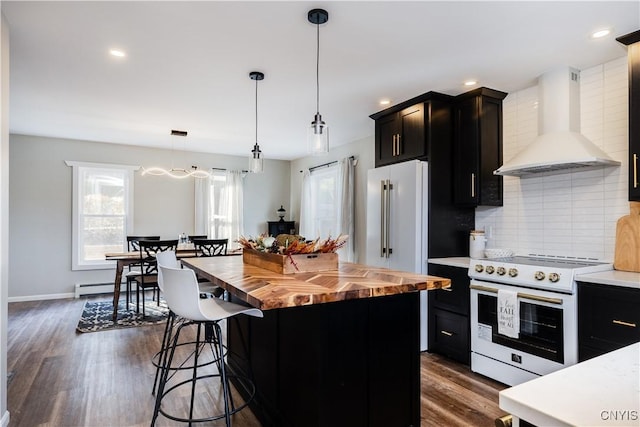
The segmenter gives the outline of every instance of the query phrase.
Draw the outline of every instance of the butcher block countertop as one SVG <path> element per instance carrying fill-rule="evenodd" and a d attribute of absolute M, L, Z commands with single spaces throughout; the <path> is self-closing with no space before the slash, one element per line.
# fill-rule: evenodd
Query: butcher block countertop
<path fill-rule="evenodd" d="M 241 257 L 223 256 L 182 259 L 182 264 L 195 270 L 198 275 L 225 289 L 233 295 L 254 307 L 264 310 L 309 305 L 355 299 L 367 298 L 398 294 L 423 290 L 446 288 L 450 286 L 450 279 L 387 269 L 352 263 L 340 263 L 337 270 L 308 273 L 280 274 L 244 263 Z"/>

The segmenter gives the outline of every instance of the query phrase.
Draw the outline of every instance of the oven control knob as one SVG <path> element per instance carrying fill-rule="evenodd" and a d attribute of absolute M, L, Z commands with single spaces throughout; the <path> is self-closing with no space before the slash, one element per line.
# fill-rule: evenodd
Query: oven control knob
<path fill-rule="evenodd" d="M 495 270 L 496 269 L 492 266 L 490 265 L 486 267 L 486 273 L 489 274 L 493 274 Z"/>
<path fill-rule="evenodd" d="M 534 275 L 534 278 L 539 281 L 544 280 L 545 278 L 545 273 L 542 271 L 536 271 Z"/>
<path fill-rule="evenodd" d="M 550 273 L 548 278 L 550 282 L 555 283 L 559 281 L 560 277 L 558 273 Z"/>
<path fill-rule="evenodd" d="M 510 268 L 508 272 L 510 277 L 514 278 L 515 277 L 518 275 L 518 270 L 515 268 Z"/>
<path fill-rule="evenodd" d="M 505 275 L 506 274 L 506 270 L 504 266 L 503 268 L 502 266 L 497 268 L 497 274 L 501 276 Z"/>
<path fill-rule="evenodd" d="M 482 273 L 484 271 L 484 267 L 480 264 L 476 264 L 475 267 L 475 271 L 479 273 Z"/>

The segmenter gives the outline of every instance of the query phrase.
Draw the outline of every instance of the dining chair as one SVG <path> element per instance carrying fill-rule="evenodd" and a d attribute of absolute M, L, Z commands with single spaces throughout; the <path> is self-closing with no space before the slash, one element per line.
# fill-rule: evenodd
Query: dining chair
<path fill-rule="evenodd" d="M 140 262 L 136 262 L 128 265 L 128 271 L 125 275 L 126 283 L 126 304 L 128 308 L 130 301 L 131 285 L 135 276 L 139 275 L 141 270 Z M 143 236 L 129 235 L 126 236 L 127 244 L 127 251 L 130 252 L 139 251 L 140 249 L 138 241 L 141 240 L 153 240 L 157 241 L 160 240 L 160 236 Z"/>
<path fill-rule="evenodd" d="M 225 256 L 227 253 L 227 249 L 228 239 L 192 239 L 197 257 Z M 224 289 L 213 284 L 206 279 L 202 278 L 198 278 L 200 285 L 201 292 L 212 295 L 217 298 L 224 294 Z"/>
<path fill-rule="evenodd" d="M 228 239 L 195 239 L 194 237 L 193 241 L 196 253 L 196 256 L 201 257 L 222 256 L 227 254 Z"/>
<path fill-rule="evenodd" d="M 206 239 L 209 237 L 206 235 L 192 235 L 190 236 L 189 237 L 189 241 L 192 242 L 197 239 L 198 240 Z"/>
<path fill-rule="evenodd" d="M 194 271 L 189 269 L 179 269 L 159 266 L 164 296 L 170 310 L 176 315 L 172 318 L 175 324 L 168 328 L 171 334 L 168 338 L 167 347 L 161 352 L 160 375 L 151 426 L 155 425 L 158 415 L 161 414 L 171 420 L 190 424 L 224 419 L 227 427 L 231 426 L 231 416 L 248 405 L 255 394 L 255 385 L 252 379 L 227 372 L 224 359 L 225 350 L 220 322 L 241 314 L 260 318 L 264 316 L 260 309 L 216 299 L 200 299 L 197 279 Z M 194 359 L 192 364 L 193 374 L 187 379 L 177 378 L 177 382 L 171 380 L 175 371 L 184 362 L 176 364 L 174 360 L 176 347 L 183 345 L 179 338 L 183 328 L 192 325 L 196 326 L 196 340 L 192 342 Z M 198 411 L 194 404 L 197 382 L 218 376 L 221 380 L 212 384 L 221 384 L 221 404 L 212 403 L 206 407 L 200 406 Z M 235 377 L 249 392 L 248 398 L 239 406 L 235 405 L 231 395 L 229 377 Z M 190 391 L 190 405 L 179 413 L 171 413 L 161 405 L 164 398 L 181 399 Z M 203 364 L 200 358 L 206 360 L 204 352 L 205 344 L 210 344 L 211 355 L 209 360 L 216 369 L 202 369 L 210 363 Z M 207 337 L 206 329 L 211 330 L 212 336 Z M 203 414 L 203 409 L 209 413 Z M 205 329 L 204 338 L 202 333 Z"/>
<path fill-rule="evenodd" d="M 138 242 L 140 249 L 140 260 L 141 270 L 139 275 L 134 276 L 134 281 L 136 285 L 136 313 L 139 313 L 140 305 L 140 293 L 142 293 L 142 302 L 143 318 L 145 315 L 145 291 L 150 288 L 154 291 L 153 296 L 157 300 L 158 306 L 160 302 L 160 294 L 157 280 L 157 265 L 156 254 L 167 251 L 176 251 L 178 243 L 176 238 L 171 240 L 139 240 Z"/>

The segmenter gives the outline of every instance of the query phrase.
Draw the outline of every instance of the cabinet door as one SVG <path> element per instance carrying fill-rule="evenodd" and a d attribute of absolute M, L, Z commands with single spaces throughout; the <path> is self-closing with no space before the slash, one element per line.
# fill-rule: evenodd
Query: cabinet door
<path fill-rule="evenodd" d="M 629 201 L 640 201 L 640 120 L 629 120 Z M 635 118 L 640 117 L 640 41 L 628 46 L 629 76 L 629 118 Z"/>
<path fill-rule="evenodd" d="M 640 294 L 640 290 L 613 286 L 579 283 L 578 296 L 579 361 L 620 348 L 632 343 L 640 341 Z"/>
<path fill-rule="evenodd" d="M 474 206 L 478 204 L 478 198 L 479 146 L 480 134 L 478 118 L 478 97 L 473 97 L 468 99 L 463 100 L 456 104 L 454 111 L 455 130 L 454 137 L 454 204 L 461 206 Z"/>
<path fill-rule="evenodd" d="M 503 177 L 492 173 L 502 165 L 502 100 L 482 96 L 479 100 L 480 124 L 479 135 L 480 133 L 480 141 L 478 145 L 479 153 L 479 176 L 477 182 L 478 187 L 477 192 L 479 205 L 488 206 L 502 206 L 503 184 Z"/>
<path fill-rule="evenodd" d="M 404 160 L 420 158 L 425 158 L 427 151 L 425 136 L 424 115 L 424 104 L 420 103 L 403 110 L 399 112 L 400 132 L 397 138 L 396 153 L 400 160 Z"/>
<path fill-rule="evenodd" d="M 436 276 L 445 277 L 451 279 L 451 286 L 446 289 L 441 289 L 430 291 L 430 304 L 436 307 L 454 312 L 460 314 L 468 316 L 470 304 L 470 292 L 469 288 L 470 280 L 468 276 L 468 270 L 464 268 L 440 265 L 436 264 L 428 264 L 428 274 Z"/>
<path fill-rule="evenodd" d="M 375 152 L 376 150 L 375 166 L 377 167 L 393 163 L 398 161 L 396 154 L 396 140 L 400 132 L 400 123 L 397 113 L 393 113 L 388 116 L 383 117 L 377 120 L 375 125 L 376 143 Z"/>

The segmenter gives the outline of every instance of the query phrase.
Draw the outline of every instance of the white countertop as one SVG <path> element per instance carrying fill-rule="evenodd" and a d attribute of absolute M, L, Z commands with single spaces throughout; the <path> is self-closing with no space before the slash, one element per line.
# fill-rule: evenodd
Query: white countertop
<path fill-rule="evenodd" d="M 470 262 L 470 257 L 447 257 L 445 258 L 429 258 L 428 261 L 430 263 L 449 266 L 458 267 L 463 268 L 468 270 Z"/>
<path fill-rule="evenodd" d="M 576 281 L 625 287 L 640 289 L 640 273 L 615 270 L 602 272 L 585 274 L 580 274 L 576 275 Z"/>
<path fill-rule="evenodd" d="M 640 426 L 640 342 L 552 373 L 499 392 L 499 407 L 516 417 L 540 426 Z"/>

